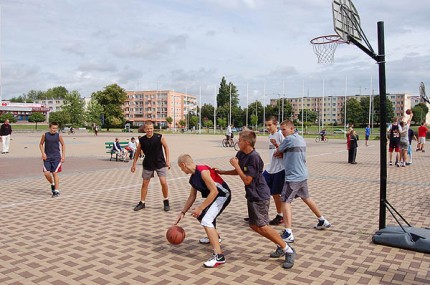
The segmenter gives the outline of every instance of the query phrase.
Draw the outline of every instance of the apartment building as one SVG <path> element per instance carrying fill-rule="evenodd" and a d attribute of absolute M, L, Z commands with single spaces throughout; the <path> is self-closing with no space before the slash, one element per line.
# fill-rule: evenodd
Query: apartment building
<path fill-rule="evenodd" d="M 179 122 L 181 120 L 186 120 L 186 116 L 190 113 L 197 113 L 197 100 L 196 96 L 170 90 L 151 90 L 149 91 L 126 91 L 127 95 L 127 99 L 123 105 L 124 117 L 135 126 L 139 126 L 143 125 L 145 121 L 150 120 L 154 122 L 157 127 L 180 127 Z M 166 120 L 170 116 L 173 120 L 169 126 Z"/>
<path fill-rule="evenodd" d="M 345 96 L 327 96 L 323 97 L 306 97 L 286 98 L 291 105 L 295 119 L 300 119 L 299 114 L 301 110 L 309 110 L 318 112 L 321 120 L 326 124 L 333 124 L 331 123 L 343 124 L 343 108 L 345 104 Z M 387 94 L 387 99 L 392 102 L 394 114 L 398 117 L 402 117 L 406 110 L 412 108 L 419 103 L 422 102 L 419 96 L 416 96 L 405 93 L 399 94 Z M 369 100 L 371 95 L 352 95 L 350 96 L 346 96 L 346 100 L 354 98 L 359 101 L 363 98 L 365 98 Z M 271 104 L 276 105 L 278 99 L 271 99 Z"/>

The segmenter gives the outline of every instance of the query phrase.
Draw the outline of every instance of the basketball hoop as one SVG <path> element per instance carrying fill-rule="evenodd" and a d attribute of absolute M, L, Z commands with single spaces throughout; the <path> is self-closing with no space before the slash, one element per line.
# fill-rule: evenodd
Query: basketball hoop
<path fill-rule="evenodd" d="M 336 49 L 339 44 L 346 43 L 339 35 L 327 35 L 325 36 L 321 36 L 313 39 L 309 42 L 313 45 L 313 50 L 317 56 L 319 64 L 332 63 L 334 62 L 334 54 Z"/>

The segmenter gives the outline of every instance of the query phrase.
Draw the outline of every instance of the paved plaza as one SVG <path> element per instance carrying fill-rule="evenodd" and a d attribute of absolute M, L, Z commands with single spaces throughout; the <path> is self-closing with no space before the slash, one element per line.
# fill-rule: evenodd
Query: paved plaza
<path fill-rule="evenodd" d="M 189 194 L 188 176 L 182 173 L 175 162 L 180 153 L 189 153 L 197 162 L 223 169 L 231 169 L 228 160 L 235 155 L 234 149 L 221 147 L 222 136 L 181 134 L 165 136 L 170 148 L 172 167 L 168 173 L 171 207 L 171 212 L 163 212 L 161 189 L 157 178 L 151 182 L 145 209 L 138 212 L 132 210 L 140 199 L 141 164 L 134 175 L 130 171 L 131 163 L 109 161 L 109 154 L 105 153 L 104 142 L 111 141 L 117 136 L 123 141 L 130 138 L 130 134 L 101 133 L 96 137 L 90 134 L 64 135 L 68 154 L 61 175 L 61 197 L 51 198 L 49 185 L 42 174 L 42 165 L 38 145 L 42 133 L 12 133 L 10 153 L 0 157 L 0 284 L 272 284 L 430 284 L 430 255 L 413 251 L 372 244 L 372 234 L 378 229 L 379 199 L 379 141 L 371 141 L 368 147 L 360 140 L 356 165 L 348 164 L 345 140 L 335 140 L 320 144 L 308 138 L 307 158 L 310 191 L 324 215 L 333 225 L 330 229 L 322 231 L 312 229 L 317 220 L 303 202 L 296 200 L 293 204 L 293 226 L 297 256 L 294 267 L 289 270 L 281 269 L 282 259 L 271 259 L 268 254 L 275 249 L 274 244 L 250 230 L 243 218 L 247 216 L 244 187 L 239 177 L 223 176 L 232 190 L 232 201 L 217 222 L 227 263 L 217 268 L 207 270 L 201 266 L 211 255 L 211 247 L 197 243 L 205 231 L 189 213 L 180 224 L 186 230 L 186 239 L 180 246 L 169 245 L 165 238 L 166 229 L 175 221 Z M 388 166 L 388 200 L 414 227 L 430 227 L 430 146 L 427 153 L 414 153 L 413 165 L 403 168 Z M 268 163 L 267 137 L 259 137 L 255 148 Z M 269 217 L 274 218 L 276 212 L 272 202 Z M 395 224 L 394 220 L 387 212 L 387 224 Z M 280 232 L 284 227 L 276 226 Z"/>

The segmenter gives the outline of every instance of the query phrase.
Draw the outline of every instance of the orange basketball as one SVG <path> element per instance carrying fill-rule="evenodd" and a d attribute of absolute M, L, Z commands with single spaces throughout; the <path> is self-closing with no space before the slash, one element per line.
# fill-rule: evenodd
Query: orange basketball
<path fill-rule="evenodd" d="M 407 109 L 406 112 L 406 114 L 410 115 L 411 114 L 411 110 L 409 109 Z"/>
<path fill-rule="evenodd" d="M 174 245 L 177 245 L 183 242 L 185 238 L 185 232 L 183 228 L 179 226 L 175 225 L 173 225 L 167 230 L 166 234 L 166 238 L 169 242 L 170 243 Z"/>

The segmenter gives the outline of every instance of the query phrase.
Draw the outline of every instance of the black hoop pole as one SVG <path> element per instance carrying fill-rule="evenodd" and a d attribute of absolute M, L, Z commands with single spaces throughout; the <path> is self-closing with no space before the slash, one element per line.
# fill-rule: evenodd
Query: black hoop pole
<path fill-rule="evenodd" d="M 384 22 L 377 22 L 378 42 L 378 49 L 379 79 L 380 107 L 380 200 L 379 223 L 379 229 L 382 229 L 386 227 L 386 208 L 387 178 L 387 149 L 386 151 L 387 138 L 386 134 L 387 128 L 386 123 L 387 125 L 386 115 L 387 117 L 386 104 L 386 85 L 385 62 L 385 53 L 384 30 Z"/>

